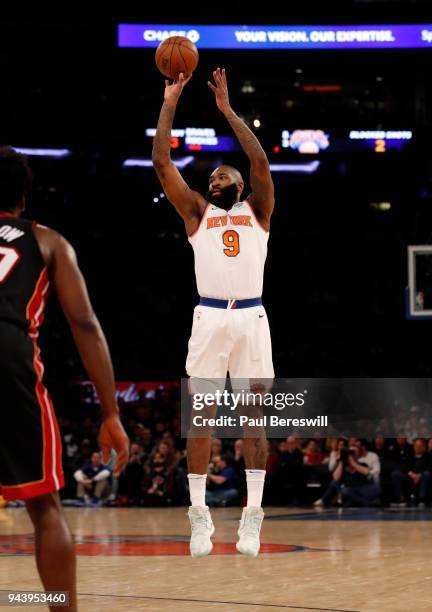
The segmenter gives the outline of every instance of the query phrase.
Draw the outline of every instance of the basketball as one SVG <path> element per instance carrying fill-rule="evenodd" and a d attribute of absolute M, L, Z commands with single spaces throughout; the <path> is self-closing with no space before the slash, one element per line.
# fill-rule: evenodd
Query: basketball
<path fill-rule="evenodd" d="M 160 72 L 166 77 L 170 79 L 177 80 L 181 72 L 186 78 L 194 71 L 198 63 L 199 56 L 198 51 L 194 43 L 187 38 L 182 36 L 173 36 L 166 39 L 160 43 L 156 51 L 155 58 L 156 64 Z"/>

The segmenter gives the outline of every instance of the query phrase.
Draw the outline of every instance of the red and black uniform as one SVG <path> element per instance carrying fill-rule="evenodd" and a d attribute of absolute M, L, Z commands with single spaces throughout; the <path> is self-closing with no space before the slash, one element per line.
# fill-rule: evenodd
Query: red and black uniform
<path fill-rule="evenodd" d="M 61 453 L 61 439 L 51 399 L 43 383 L 43 366 L 37 341 L 49 289 L 49 279 L 47 270 L 34 234 L 32 222 L 0 212 L 0 453 L 0 481 L 2 485 L 2 493 L 5 499 L 27 499 L 58 490 L 64 486 Z"/>

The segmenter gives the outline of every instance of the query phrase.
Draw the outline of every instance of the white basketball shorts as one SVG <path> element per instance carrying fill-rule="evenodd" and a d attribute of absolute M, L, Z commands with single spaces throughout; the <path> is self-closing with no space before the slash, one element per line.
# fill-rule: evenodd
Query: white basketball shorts
<path fill-rule="evenodd" d="M 228 371 L 231 379 L 270 379 L 274 378 L 270 329 L 265 309 L 262 305 L 245 308 L 216 308 L 207 306 L 197 305 L 194 310 L 192 331 L 188 346 L 188 354 L 186 362 L 186 371 L 189 376 L 208 379 L 225 379 Z"/>

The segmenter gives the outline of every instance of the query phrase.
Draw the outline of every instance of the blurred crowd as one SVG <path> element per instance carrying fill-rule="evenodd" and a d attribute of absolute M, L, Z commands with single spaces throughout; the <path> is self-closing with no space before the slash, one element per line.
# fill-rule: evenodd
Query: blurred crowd
<path fill-rule="evenodd" d="M 62 492 L 63 503 L 72 505 L 153 506 L 189 505 L 187 474 L 186 441 L 181 435 L 180 394 L 178 386 L 167 386 L 140 392 L 130 401 L 119 398 L 121 417 L 131 441 L 129 462 L 119 478 L 112 477 L 113 455 L 107 465 L 103 465 L 98 446 L 99 408 L 88 395 L 82 394 L 80 410 L 59 417 L 63 443 L 63 456 L 66 485 Z M 268 440 L 268 453 L 264 499 L 265 505 L 307 505 L 324 506 L 427 505 L 431 502 L 432 439 L 401 435 L 391 439 L 378 435 L 374 439 L 344 438 L 296 438 L 291 436 L 284 440 Z M 243 505 L 246 500 L 245 464 L 242 439 L 233 440 L 213 438 L 207 483 L 206 503 L 210 506 Z"/>

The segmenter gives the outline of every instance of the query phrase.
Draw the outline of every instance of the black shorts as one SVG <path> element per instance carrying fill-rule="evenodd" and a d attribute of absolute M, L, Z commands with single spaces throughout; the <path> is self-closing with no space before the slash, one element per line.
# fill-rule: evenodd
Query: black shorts
<path fill-rule="evenodd" d="M 44 370 L 36 338 L 31 339 L 26 331 L 13 324 L 0 321 L 0 410 L 1 414 L 0 437 L 0 482 L 5 500 L 28 499 L 58 490 L 64 486 L 64 477 L 62 467 L 61 440 L 52 402 L 42 380 Z"/>

